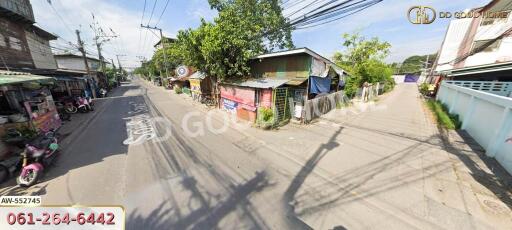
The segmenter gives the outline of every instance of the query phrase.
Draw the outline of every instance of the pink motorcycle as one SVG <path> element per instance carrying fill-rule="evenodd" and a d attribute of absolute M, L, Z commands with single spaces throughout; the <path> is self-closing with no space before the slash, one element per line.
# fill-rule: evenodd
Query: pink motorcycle
<path fill-rule="evenodd" d="M 84 97 L 80 97 L 80 96 L 76 98 L 77 104 L 77 106 L 79 111 L 83 113 L 90 112 L 88 111 L 93 111 L 94 109 L 92 104 L 92 100 Z"/>
<path fill-rule="evenodd" d="M 17 179 L 17 185 L 24 187 L 28 187 L 36 184 L 40 177 L 45 167 L 47 167 L 50 165 L 57 155 L 58 149 L 59 148 L 58 141 L 56 136 L 56 132 L 53 130 L 46 133 L 36 138 L 36 139 L 25 145 L 25 150 L 21 153 L 22 159 L 22 167 L 21 172 Z"/>

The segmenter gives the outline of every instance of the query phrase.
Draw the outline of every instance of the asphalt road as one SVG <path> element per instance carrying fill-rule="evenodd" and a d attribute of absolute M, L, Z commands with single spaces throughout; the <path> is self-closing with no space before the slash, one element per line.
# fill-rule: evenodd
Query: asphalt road
<path fill-rule="evenodd" d="M 0 195 L 41 195 L 44 204 L 123 205 L 126 209 L 127 229 L 309 229 L 305 223 L 317 229 L 439 229 L 509 229 L 512 225 L 509 183 L 494 175 L 498 168 L 482 155 L 468 139 L 442 140 L 435 124 L 418 96 L 417 86 L 413 84 L 398 85 L 393 92 L 379 98 L 376 108 L 370 103 L 349 107 L 350 111 L 338 110 L 307 126 L 290 124 L 275 131 L 265 131 L 247 127 L 240 123 L 230 123 L 225 127 L 224 112 L 208 109 L 185 96 L 176 95 L 146 82 L 136 80 L 115 90 L 110 98 L 98 100 L 96 112 L 77 117 L 63 128 L 62 155 L 40 183 L 28 189 L 17 188 L 13 180 L 0 189 Z M 451 138 L 459 136 L 451 133 Z"/>
<path fill-rule="evenodd" d="M 96 110 L 87 123 L 82 124 L 67 137 L 61 155 L 55 165 L 49 169 L 41 183 L 28 189 L 22 189 L 15 186 L 2 190 L 4 194 L 16 195 L 27 194 L 42 195 L 44 204 L 59 205 L 79 204 L 84 205 L 123 205 L 126 209 L 127 229 L 209 229 L 217 227 L 223 229 L 307 229 L 308 227 L 294 217 L 292 207 L 287 203 L 292 200 L 285 195 L 289 183 L 277 183 L 283 180 L 290 182 L 271 163 L 257 157 L 253 149 L 238 146 L 232 143 L 240 140 L 240 132 L 234 129 L 218 130 L 224 124 L 218 119 L 205 120 L 205 113 L 193 110 L 182 101 L 170 100 L 164 90 L 153 88 L 148 89 L 136 80 L 115 90 L 110 97 L 99 102 Z M 130 132 L 136 139 L 142 135 L 132 134 L 145 129 L 137 127 L 133 130 L 126 130 L 131 117 L 143 115 L 157 121 L 154 127 L 157 138 L 140 143 L 126 144 Z M 209 131 L 208 125 L 218 128 Z M 189 134 L 184 130 L 193 130 L 193 135 Z M 271 152 L 270 148 L 257 151 Z M 185 116 L 190 118 L 183 123 Z"/>

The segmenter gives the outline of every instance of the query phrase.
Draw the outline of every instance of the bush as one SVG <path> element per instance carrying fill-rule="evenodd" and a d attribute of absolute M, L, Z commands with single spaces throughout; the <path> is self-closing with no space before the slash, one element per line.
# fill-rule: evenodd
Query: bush
<path fill-rule="evenodd" d="M 455 129 L 460 129 L 460 128 L 462 124 L 459 119 L 459 116 L 454 114 L 450 114 L 448 109 L 446 105 L 440 103 L 440 102 L 433 100 L 428 100 L 427 103 L 428 106 L 436 116 L 438 123 L 445 128 L 454 130 Z"/>
<path fill-rule="evenodd" d="M 423 83 L 419 86 L 419 90 L 422 95 L 426 95 L 428 94 L 429 84 L 427 83 Z"/>
<path fill-rule="evenodd" d="M 265 129 L 271 128 L 274 123 L 274 112 L 272 108 L 264 107 L 260 107 L 258 110 L 258 122 L 260 126 L 261 127 Z"/>
<path fill-rule="evenodd" d="M 182 89 L 179 87 L 175 86 L 174 89 L 174 90 L 176 94 L 180 94 L 183 93 Z"/>

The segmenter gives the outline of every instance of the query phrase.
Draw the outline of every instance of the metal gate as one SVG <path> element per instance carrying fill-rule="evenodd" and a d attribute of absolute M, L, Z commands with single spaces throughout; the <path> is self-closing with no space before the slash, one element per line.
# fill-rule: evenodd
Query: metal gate
<path fill-rule="evenodd" d="M 288 99 L 287 101 L 289 89 L 287 88 L 275 88 L 274 91 L 273 95 L 274 111 L 275 123 L 280 123 L 289 119 L 290 119 L 290 113 L 288 103 Z"/>

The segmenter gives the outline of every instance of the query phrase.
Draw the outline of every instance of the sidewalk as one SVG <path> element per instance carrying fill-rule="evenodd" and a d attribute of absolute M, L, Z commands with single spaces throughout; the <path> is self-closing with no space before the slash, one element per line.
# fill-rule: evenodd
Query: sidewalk
<path fill-rule="evenodd" d="M 232 140 L 234 145 L 272 163 L 280 174 L 289 179 L 280 182 L 288 184 L 283 199 L 294 207 L 294 213 L 314 229 L 331 229 L 337 226 L 342 226 L 348 229 L 415 229 L 512 229 L 512 224 L 509 186 L 496 177 L 487 164 L 480 162 L 477 149 L 463 148 L 464 141 L 451 139 L 447 142 L 441 135 L 420 98 L 415 84 L 404 84 L 398 86 L 393 92 L 380 99 L 376 106 L 354 113 L 335 112 L 307 126 L 290 124 L 275 131 L 266 131 L 254 128 L 238 129 L 240 136 Z M 190 103 L 190 109 L 207 111 L 203 106 Z M 170 98 L 188 100 L 169 92 Z M 263 154 L 259 149 L 272 149 Z M 215 111 L 220 119 L 222 111 Z"/>

